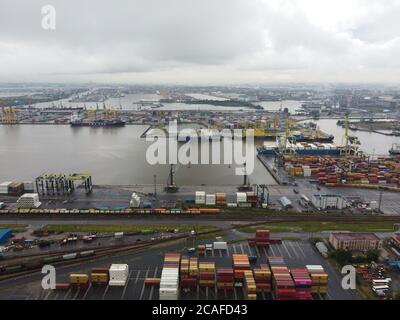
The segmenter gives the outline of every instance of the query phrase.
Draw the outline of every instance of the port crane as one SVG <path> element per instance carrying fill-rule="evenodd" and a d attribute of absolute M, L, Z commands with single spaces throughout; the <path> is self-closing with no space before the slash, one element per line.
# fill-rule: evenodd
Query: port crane
<path fill-rule="evenodd" d="M 163 189 L 168 193 L 175 193 L 179 191 L 179 187 L 174 183 L 174 167 L 172 163 L 170 166 L 170 172 L 168 178 L 166 187 Z"/>

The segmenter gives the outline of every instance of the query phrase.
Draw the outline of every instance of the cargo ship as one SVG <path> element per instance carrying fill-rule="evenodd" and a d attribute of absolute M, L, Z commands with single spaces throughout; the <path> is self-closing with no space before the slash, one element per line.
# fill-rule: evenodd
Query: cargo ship
<path fill-rule="evenodd" d="M 315 133 L 317 134 L 298 132 L 294 132 L 289 138 L 290 141 L 294 143 L 297 142 L 311 142 L 328 143 L 332 143 L 334 139 L 334 135 L 325 134 L 321 132 Z"/>
<path fill-rule="evenodd" d="M 289 153 L 301 155 L 324 155 L 339 156 L 345 151 L 345 147 L 339 146 L 335 144 L 331 143 L 306 143 L 302 142 L 292 143 L 288 141 L 285 148 L 279 147 L 278 142 L 274 145 L 265 145 L 257 148 L 257 153 L 261 155 L 273 156 L 279 154 L 285 154 Z"/>
<path fill-rule="evenodd" d="M 104 128 L 113 127 L 121 127 L 125 126 L 126 123 L 120 119 L 98 119 L 90 121 L 83 121 L 83 119 L 76 115 L 72 115 L 70 123 L 71 127 L 106 127 Z"/>

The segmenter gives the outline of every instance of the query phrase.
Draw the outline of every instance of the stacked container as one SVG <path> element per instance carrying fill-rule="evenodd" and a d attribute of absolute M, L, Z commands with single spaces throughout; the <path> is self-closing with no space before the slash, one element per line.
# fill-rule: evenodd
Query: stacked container
<path fill-rule="evenodd" d="M 239 204 L 246 203 L 247 201 L 247 194 L 244 192 L 237 192 L 236 195 L 236 200 L 237 204 Z"/>
<path fill-rule="evenodd" d="M 92 268 L 91 273 L 91 280 L 92 284 L 104 285 L 108 283 L 109 281 L 109 269 L 105 268 Z"/>
<path fill-rule="evenodd" d="M 232 257 L 233 262 L 234 276 L 235 280 L 242 281 L 244 280 L 244 271 L 247 270 L 251 270 L 249 261 L 248 256 L 247 254 L 233 254 Z"/>
<path fill-rule="evenodd" d="M 205 245 L 198 245 L 197 249 L 199 256 L 204 256 L 205 254 L 206 249 Z"/>
<path fill-rule="evenodd" d="M 291 272 L 293 280 L 295 285 L 296 293 L 296 299 L 301 300 L 312 300 L 312 281 L 310 277 L 307 269 L 292 269 Z"/>
<path fill-rule="evenodd" d="M 257 194 L 254 192 L 247 192 L 246 195 L 247 202 L 251 204 L 251 206 L 255 206 L 256 205 L 258 201 Z"/>
<path fill-rule="evenodd" d="M 4 182 L 0 184 L 0 194 L 8 194 L 9 192 L 9 186 L 13 183 L 10 181 L 6 182 Z"/>
<path fill-rule="evenodd" d="M 289 270 L 282 257 L 268 257 L 272 274 L 272 285 L 275 295 L 276 300 L 296 300 L 296 292 L 293 280 L 289 271 Z"/>
<path fill-rule="evenodd" d="M 214 205 L 215 207 L 216 203 L 216 195 L 214 194 L 207 194 L 206 197 L 206 205 Z"/>
<path fill-rule="evenodd" d="M 163 269 L 161 275 L 160 285 L 159 292 L 159 296 L 160 300 L 178 300 L 179 296 L 179 274 L 180 258 L 180 254 L 176 253 L 166 253 L 165 255 Z"/>
<path fill-rule="evenodd" d="M 125 286 L 128 279 L 129 273 L 129 266 L 126 264 L 112 264 L 109 270 L 109 286 Z"/>
<path fill-rule="evenodd" d="M 8 194 L 12 196 L 19 196 L 24 193 L 24 184 L 21 182 L 12 182 L 8 187 Z"/>
<path fill-rule="evenodd" d="M 306 268 L 309 274 L 312 281 L 312 293 L 326 294 L 327 292 L 328 278 L 328 274 L 326 273 L 321 265 L 306 265 Z"/>
<path fill-rule="evenodd" d="M 257 229 L 255 238 L 251 239 L 248 240 L 249 245 L 265 246 L 268 247 L 270 243 L 270 231 L 268 230 L 258 230 Z"/>
<path fill-rule="evenodd" d="M 214 287 L 215 285 L 215 263 L 213 262 L 200 262 L 199 265 L 199 285 L 202 287 Z"/>
<path fill-rule="evenodd" d="M 89 276 L 86 274 L 70 274 L 69 277 L 69 282 L 72 288 L 88 288 L 89 284 Z"/>
<path fill-rule="evenodd" d="M 197 258 L 194 257 L 189 259 L 189 257 L 182 257 L 181 260 L 180 267 L 180 271 L 181 287 L 185 288 L 189 288 L 196 287 L 197 285 L 198 269 L 197 262 Z"/>
<path fill-rule="evenodd" d="M 195 204 L 199 204 L 202 205 L 206 203 L 206 193 L 203 191 L 196 191 L 195 194 Z"/>
<path fill-rule="evenodd" d="M 227 200 L 226 193 L 216 193 L 216 205 L 219 206 L 225 206 L 227 202 Z"/>
<path fill-rule="evenodd" d="M 219 289 L 232 290 L 234 289 L 234 284 L 233 286 L 234 280 L 234 272 L 232 268 L 218 268 L 216 273 L 217 275 L 217 288 Z"/>
<path fill-rule="evenodd" d="M 255 283 L 256 283 L 257 292 L 271 292 L 271 272 L 270 268 L 268 264 L 261 264 L 259 268 L 256 268 L 253 270 Z"/>
<path fill-rule="evenodd" d="M 244 273 L 244 279 L 245 299 L 248 300 L 256 300 L 257 298 L 257 291 L 256 284 L 254 279 L 253 272 L 250 270 L 245 270 Z"/>

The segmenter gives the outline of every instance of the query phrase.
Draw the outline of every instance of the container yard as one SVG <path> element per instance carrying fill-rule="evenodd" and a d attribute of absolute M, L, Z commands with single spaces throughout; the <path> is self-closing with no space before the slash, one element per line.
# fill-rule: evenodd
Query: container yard
<path fill-rule="evenodd" d="M 321 156 L 301 156 L 303 157 L 284 156 L 282 159 L 282 164 L 289 175 L 298 178 L 312 178 L 317 180 L 319 184 L 329 187 L 358 187 L 373 188 L 386 187 L 392 190 L 400 190 L 400 157 L 382 157 L 372 160 L 362 156 L 358 157 L 343 157 Z"/>
<path fill-rule="evenodd" d="M 60 299 L 120 299 L 153 300 L 161 298 L 170 300 L 185 299 L 220 299 L 249 300 L 292 299 L 296 300 L 321 299 L 356 299 L 355 292 L 341 289 L 339 274 L 306 242 L 296 241 L 282 241 L 281 244 L 271 244 L 269 248 L 261 247 L 251 247 L 245 242 L 229 244 L 227 251 L 212 250 L 204 254 L 196 253 L 189 255 L 180 252 L 181 246 L 177 245 L 162 249 L 151 249 L 138 255 L 124 253 L 116 257 L 108 257 L 82 262 L 78 265 L 57 267 L 57 290 L 43 290 L 40 286 L 40 276 L 33 274 L 19 279 L 0 281 L 0 297 L 7 295 L 12 299 L 43 299 L 47 300 Z M 258 261 L 250 263 L 249 257 L 256 256 Z M 13 288 L 7 286 L 8 281 L 15 281 Z"/>

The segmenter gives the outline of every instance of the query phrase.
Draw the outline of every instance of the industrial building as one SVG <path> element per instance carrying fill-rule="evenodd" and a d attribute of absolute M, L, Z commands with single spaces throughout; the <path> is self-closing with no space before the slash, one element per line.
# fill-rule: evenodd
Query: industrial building
<path fill-rule="evenodd" d="M 313 195 L 311 201 L 315 208 L 320 209 L 318 210 L 337 209 L 342 209 L 346 208 L 346 202 L 341 195 Z"/>
<path fill-rule="evenodd" d="M 330 244 L 336 249 L 344 249 L 354 251 L 360 251 L 377 249 L 378 250 L 382 248 L 382 241 L 376 234 L 372 233 L 356 233 L 338 232 L 334 232 L 330 234 L 329 239 Z"/>
<path fill-rule="evenodd" d="M 279 199 L 279 201 L 284 209 L 294 208 L 293 207 L 292 202 L 286 197 L 284 196 Z"/>

